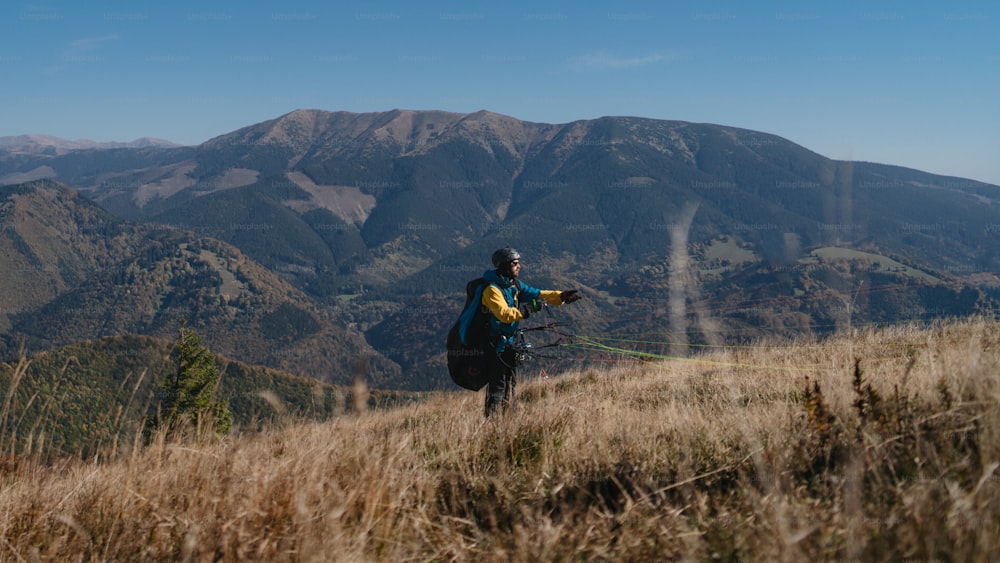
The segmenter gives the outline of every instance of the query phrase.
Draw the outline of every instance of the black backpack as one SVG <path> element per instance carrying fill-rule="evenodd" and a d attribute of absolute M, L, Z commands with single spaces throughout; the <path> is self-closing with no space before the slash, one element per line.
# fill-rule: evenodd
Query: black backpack
<path fill-rule="evenodd" d="M 481 290 L 490 283 L 481 277 L 468 282 L 466 287 L 467 299 L 461 315 L 449 331 L 446 345 L 448 354 L 447 359 L 449 374 L 456 384 L 466 389 L 478 391 L 488 383 L 487 367 L 491 356 L 496 355 L 489 342 L 489 312 L 481 304 Z M 462 341 L 460 331 L 461 320 L 470 307 L 476 308 L 471 322 L 466 330 L 464 345 Z"/>

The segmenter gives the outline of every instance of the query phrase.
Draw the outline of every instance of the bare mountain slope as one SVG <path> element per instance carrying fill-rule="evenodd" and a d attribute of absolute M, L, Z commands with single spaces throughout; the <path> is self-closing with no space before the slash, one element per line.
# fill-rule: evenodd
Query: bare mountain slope
<path fill-rule="evenodd" d="M 107 336 L 138 334 L 171 339 L 183 319 L 203 336 L 213 350 L 249 363 L 265 365 L 335 383 L 350 384 L 359 359 L 365 359 L 371 383 L 384 386 L 398 377 L 399 368 L 369 347 L 359 331 L 350 327 L 330 309 L 318 307 L 309 297 L 228 244 L 174 228 L 124 224 L 65 186 L 44 181 L 5 188 L 0 203 L 3 227 L 0 233 L 0 254 L 6 267 L 2 270 L 4 326 L 0 330 L 7 335 L 5 358 L 15 355 L 23 342 L 32 351 Z"/>

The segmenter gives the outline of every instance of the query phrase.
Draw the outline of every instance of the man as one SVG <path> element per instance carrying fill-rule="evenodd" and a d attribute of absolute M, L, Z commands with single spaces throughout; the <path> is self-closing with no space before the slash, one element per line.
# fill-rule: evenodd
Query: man
<path fill-rule="evenodd" d="M 491 312 L 489 320 L 489 344 L 496 353 L 488 359 L 486 371 L 488 378 L 485 406 L 485 414 L 487 418 L 499 410 L 505 411 L 513 406 L 518 358 L 516 350 L 510 344 L 518 328 L 519 321 L 528 318 L 533 311 L 539 310 L 538 300 L 542 299 L 551 306 L 575 302 L 581 298 L 577 290 L 558 291 L 554 290 L 540 290 L 520 282 L 519 277 L 521 269 L 520 254 L 509 246 L 498 250 L 492 255 L 492 262 L 495 268 L 484 273 L 483 278 L 489 283 L 482 291 L 481 305 Z"/>

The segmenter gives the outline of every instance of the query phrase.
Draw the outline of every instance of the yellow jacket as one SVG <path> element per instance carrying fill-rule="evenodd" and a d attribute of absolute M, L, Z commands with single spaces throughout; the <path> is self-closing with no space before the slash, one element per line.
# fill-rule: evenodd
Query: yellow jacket
<path fill-rule="evenodd" d="M 508 305 L 500 289 L 494 285 L 488 285 L 483 289 L 481 302 L 501 323 L 508 324 L 525 319 L 522 313 L 516 308 Z M 556 290 L 540 290 L 540 297 L 545 300 L 547 304 L 555 306 L 562 305 L 561 292 Z"/>

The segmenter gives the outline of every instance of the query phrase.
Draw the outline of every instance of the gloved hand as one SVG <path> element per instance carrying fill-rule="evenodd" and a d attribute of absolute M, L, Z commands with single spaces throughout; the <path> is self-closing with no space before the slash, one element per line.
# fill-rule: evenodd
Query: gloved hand
<path fill-rule="evenodd" d="M 568 290 L 561 292 L 560 297 L 563 304 L 575 302 L 583 297 L 578 293 L 578 290 Z"/>
<path fill-rule="evenodd" d="M 534 304 L 531 302 L 523 302 L 518 305 L 518 309 L 522 315 L 522 318 L 525 319 L 529 318 L 531 314 L 534 310 Z"/>

